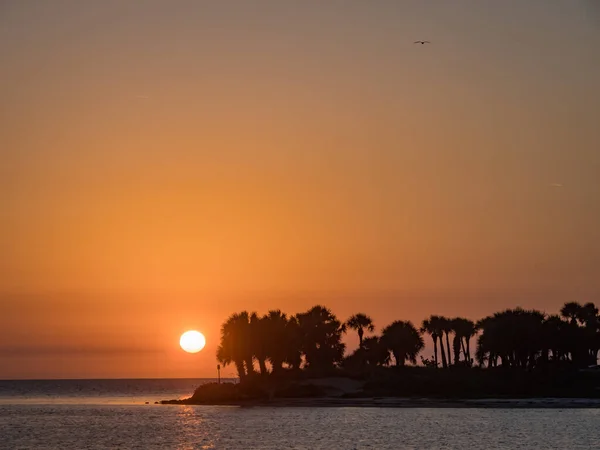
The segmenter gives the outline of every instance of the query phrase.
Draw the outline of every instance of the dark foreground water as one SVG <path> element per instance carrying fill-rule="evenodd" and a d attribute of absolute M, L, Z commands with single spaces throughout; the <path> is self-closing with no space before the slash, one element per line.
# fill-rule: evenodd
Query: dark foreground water
<path fill-rule="evenodd" d="M 110 380 L 106 381 L 24 382 L 0 382 L 0 449 L 106 449 L 110 448 L 165 449 L 398 449 L 406 448 L 423 449 L 447 448 L 491 449 L 530 448 L 583 449 L 600 448 L 600 409 L 472 409 L 310 408 L 253 408 L 153 405 L 154 400 L 186 396 L 203 380 Z"/>

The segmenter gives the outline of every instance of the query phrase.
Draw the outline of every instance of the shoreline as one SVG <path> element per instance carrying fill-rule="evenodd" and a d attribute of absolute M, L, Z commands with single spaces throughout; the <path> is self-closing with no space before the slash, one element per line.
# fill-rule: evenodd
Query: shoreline
<path fill-rule="evenodd" d="M 257 400 L 222 402 L 198 402 L 190 399 L 184 400 L 161 401 L 161 405 L 212 406 L 257 407 L 287 407 L 321 408 L 330 407 L 375 408 L 480 408 L 503 409 L 596 409 L 600 408 L 600 399 L 584 398 L 534 398 L 512 399 L 455 399 L 379 397 L 371 398 L 309 398 L 302 399 L 286 398 L 267 400 Z"/>

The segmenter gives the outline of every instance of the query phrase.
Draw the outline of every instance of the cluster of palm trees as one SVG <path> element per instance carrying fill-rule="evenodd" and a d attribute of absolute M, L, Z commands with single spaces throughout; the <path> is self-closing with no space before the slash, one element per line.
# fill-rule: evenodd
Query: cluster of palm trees
<path fill-rule="evenodd" d="M 300 369 L 302 365 L 315 368 L 330 368 L 340 365 L 344 358 L 345 345 L 341 340 L 346 328 L 328 308 L 316 306 L 306 312 L 289 317 L 279 310 L 273 310 L 261 317 L 254 313 L 242 312 L 231 315 L 221 327 L 221 341 L 217 351 L 217 359 L 222 365 L 235 364 L 240 380 L 255 373 L 253 362 L 257 362 L 261 374 L 268 373 L 267 361 L 270 365 L 273 373 L 281 371 L 285 365 L 291 369 Z"/>
<path fill-rule="evenodd" d="M 480 320 L 477 326 L 481 331 L 478 341 L 476 357 L 480 365 L 490 367 L 501 366 L 530 368 L 549 363 L 571 362 L 580 367 L 597 364 L 598 353 L 600 348 L 600 321 L 599 310 L 593 303 L 581 304 L 571 302 L 565 304 L 560 311 L 560 315 L 547 315 L 537 310 L 509 309 Z"/>
<path fill-rule="evenodd" d="M 421 332 L 430 335 L 433 341 L 434 349 L 434 366 L 438 367 L 438 340 L 441 354 L 442 366 L 445 368 L 453 364 L 452 355 L 454 355 L 454 365 L 458 365 L 460 361 L 461 351 L 463 356 L 462 360 L 467 366 L 472 364 L 470 345 L 471 338 L 477 334 L 477 325 L 471 320 L 464 318 L 455 318 L 451 319 L 441 316 L 433 315 L 422 322 Z M 450 345 L 450 335 L 453 334 L 452 343 L 452 353 Z M 444 348 L 444 337 L 446 346 Z"/>
<path fill-rule="evenodd" d="M 260 374 L 277 373 L 285 369 L 309 369 L 328 370 L 336 367 L 404 365 L 408 362 L 417 365 L 417 357 L 424 347 L 423 335 L 429 335 L 433 343 L 433 361 L 420 358 L 426 366 L 446 368 L 459 365 L 470 367 L 477 362 L 482 368 L 499 366 L 532 368 L 545 363 L 568 361 L 580 366 L 596 364 L 600 342 L 600 316 L 594 304 L 566 303 L 561 310 L 561 315 L 547 315 L 537 310 L 511 309 L 496 313 L 477 322 L 464 318 L 449 318 L 433 315 L 426 319 L 418 330 L 410 321 L 397 320 L 382 329 L 381 336 L 373 335 L 376 326 L 368 315 L 359 313 L 342 322 L 325 306 L 316 306 L 303 313 L 289 316 L 279 310 L 272 310 L 263 316 L 245 311 L 231 315 L 222 326 L 220 346 L 217 351 L 217 359 L 222 365 L 235 364 L 240 379 L 256 373 L 255 362 Z M 355 330 L 359 339 L 359 347 L 352 354 L 345 356 L 346 347 L 341 338 L 348 330 Z M 478 335 L 474 361 L 471 351 L 471 340 Z"/>

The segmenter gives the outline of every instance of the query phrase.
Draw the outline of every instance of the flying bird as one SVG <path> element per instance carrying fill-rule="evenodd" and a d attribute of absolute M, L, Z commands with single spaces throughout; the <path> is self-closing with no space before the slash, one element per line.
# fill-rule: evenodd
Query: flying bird
<path fill-rule="evenodd" d="M 421 45 L 425 44 L 429 44 L 432 42 L 428 41 L 415 41 L 414 44 L 421 44 Z"/>
<path fill-rule="evenodd" d="M 551 187 L 560 188 L 564 187 L 564 185 L 560 183 L 551 183 L 550 185 Z"/>

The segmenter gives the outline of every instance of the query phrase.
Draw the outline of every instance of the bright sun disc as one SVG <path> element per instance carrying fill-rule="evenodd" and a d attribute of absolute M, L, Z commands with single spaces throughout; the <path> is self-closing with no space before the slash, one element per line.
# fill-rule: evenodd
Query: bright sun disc
<path fill-rule="evenodd" d="M 188 331 L 183 334 L 180 339 L 180 345 L 183 350 L 189 353 L 196 353 L 200 351 L 205 347 L 206 341 L 204 335 L 198 331 L 192 330 L 193 331 Z"/>

